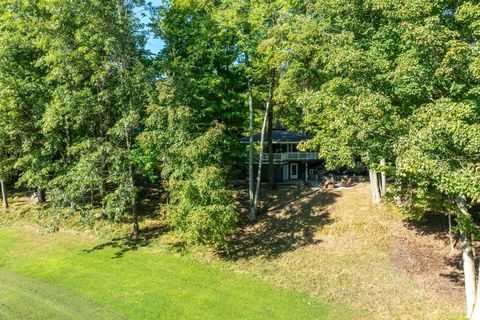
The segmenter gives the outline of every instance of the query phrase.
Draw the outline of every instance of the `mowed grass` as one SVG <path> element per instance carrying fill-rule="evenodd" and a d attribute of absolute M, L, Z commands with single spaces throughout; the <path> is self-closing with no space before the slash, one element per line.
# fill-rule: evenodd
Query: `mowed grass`
<path fill-rule="evenodd" d="M 34 228 L 22 227 L 5 227 L 0 229 L 0 318 L 5 319 L 199 319 L 344 319 L 353 317 L 351 313 L 338 305 L 326 304 L 290 290 L 281 289 L 246 275 L 234 274 L 211 262 L 203 262 L 175 252 L 163 245 L 154 245 L 127 252 L 118 256 L 119 247 L 107 246 L 97 250 L 89 250 L 102 243 L 83 234 L 63 233 L 43 235 Z"/>

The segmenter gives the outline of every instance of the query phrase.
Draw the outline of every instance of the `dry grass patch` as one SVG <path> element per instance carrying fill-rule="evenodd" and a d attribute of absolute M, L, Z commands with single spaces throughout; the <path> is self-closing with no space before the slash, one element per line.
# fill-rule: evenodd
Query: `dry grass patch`
<path fill-rule="evenodd" d="M 460 316 L 464 308 L 462 284 L 455 281 L 460 272 L 454 258 L 448 256 L 448 246 L 444 230 L 428 233 L 423 232 L 413 224 L 405 222 L 404 217 L 396 208 L 384 204 L 376 206 L 370 204 L 370 192 L 368 184 L 360 184 L 350 190 L 321 191 L 311 194 L 297 186 L 283 198 L 282 193 L 287 187 L 282 187 L 272 197 L 274 207 L 283 199 L 287 202 L 297 194 L 300 198 L 277 210 L 269 211 L 258 223 L 240 229 L 231 240 L 230 250 L 221 254 L 221 259 L 228 259 L 235 271 L 252 273 L 263 279 L 281 286 L 305 292 L 314 297 L 326 298 L 330 301 L 345 304 L 355 309 L 365 310 L 373 319 L 447 319 Z"/>

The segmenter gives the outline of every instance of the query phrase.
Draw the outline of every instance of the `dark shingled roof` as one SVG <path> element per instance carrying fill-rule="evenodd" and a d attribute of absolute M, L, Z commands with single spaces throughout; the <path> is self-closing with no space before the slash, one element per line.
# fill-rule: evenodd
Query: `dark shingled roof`
<path fill-rule="evenodd" d="M 284 128 L 278 124 L 272 129 L 272 137 L 273 143 L 300 143 L 300 142 L 308 139 L 308 137 L 304 135 L 289 132 Z M 261 134 L 256 134 L 253 136 L 254 142 L 260 142 L 261 138 Z M 249 136 L 241 138 L 241 143 L 249 143 Z M 267 142 L 267 134 L 265 132 L 264 141 Z"/>

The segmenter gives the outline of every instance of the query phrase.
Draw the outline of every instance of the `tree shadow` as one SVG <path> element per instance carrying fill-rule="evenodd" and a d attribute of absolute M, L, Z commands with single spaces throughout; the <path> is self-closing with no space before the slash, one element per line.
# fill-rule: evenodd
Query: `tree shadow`
<path fill-rule="evenodd" d="M 448 279 L 456 285 L 462 287 L 464 286 L 464 278 L 463 265 L 461 244 L 459 242 L 453 255 L 448 256 L 444 257 L 444 263 L 450 267 L 450 272 L 439 274 L 443 277 Z M 473 250 L 475 254 L 474 255 L 475 265 L 478 266 L 480 262 L 480 243 L 477 241 L 472 241 Z"/>
<path fill-rule="evenodd" d="M 447 244 L 449 243 L 448 230 L 448 218 L 446 215 L 437 213 L 428 213 L 420 219 L 408 219 L 404 220 L 404 226 L 408 229 L 415 231 L 416 235 L 424 236 L 433 235 L 437 239 L 442 241 Z M 452 223 L 455 224 L 453 220 L 455 220 L 452 217 Z"/>
<path fill-rule="evenodd" d="M 312 189 L 306 187 L 302 185 L 277 185 L 273 191 L 267 189 L 267 184 L 263 184 L 259 193 L 259 205 L 258 215 L 262 215 L 269 211 L 274 210 L 277 208 L 300 199 L 312 193 Z M 249 208 L 249 197 L 248 188 L 244 188 L 237 191 L 237 210 L 238 208 L 242 220 L 241 223 L 248 224 L 249 222 L 247 218 Z"/>
<path fill-rule="evenodd" d="M 255 257 L 263 257 L 267 259 L 274 259 L 284 253 L 312 244 L 318 243 L 320 240 L 316 238 L 315 231 L 320 228 L 333 222 L 328 211 L 325 210 L 325 207 L 335 202 L 339 194 L 335 192 L 320 192 L 312 193 L 307 191 L 307 195 L 299 198 L 293 194 L 286 198 L 296 197 L 297 200 L 286 199 L 285 205 L 277 204 L 273 210 L 263 210 L 267 212 L 260 217 L 254 224 L 247 224 L 237 230 L 227 241 L 226 247 L 218 253 L 221 258 L 234 261 L 242 259 L 247 259 Z"/>
<path fill-rule="evenodd" d="M 158 238 L 165 233 L 169 229 L 163 225 L 158 225 L 156 226 L 152 226 L 146 227 L 142 229 L 140 235 L 136 236 L 132 235 L 127 235 L 123 237 L 114 238 L 110 241 L 100 244 L 96 246 L 91 249 L 82 250 L 86 253 L 93 253 L 93 252 L 109 248 L 117 249 L 111 259 L 122 258 L 127 252 L 139 250 L 137 249 L 148 246 L 152 241 Z"/>
<path fill-rule="evenodd" d="M 451 282 L 458 286 L 464 286 L 464 275 L 462 265 L 463 267 L 461 254 L 456 254 L 455 256 L 445 257 L 444 256 L 444 261 L 446 265 L 448 265 L 451 269 L 451 271 L 447 273 L 440 273 L 440 276 L 446 278 Z"/>
<path fill-rule="evenodd" d="M 429 236 L 433 235 L 435 239 L 442 241 L 445 245 L 449 247 L 450 243 L 448 222 L 448 218 L 445 214 L 428 212 L 422 219 L 409 219 L 404 222 L 405 226 L 410 229 L 415 231 L 417 235 L 425 236 Z M 453 230 L 452 233 L 453 243 L 455 247 L 454 251 L 447 254 L 443 257 L 443 261 L 446 271 L 439 274 L 442 277 L 447 279 L 457 287 L 464 287 L 464 278 L 461 245 L 458 232 Z M 475 266 L 480 262 L 480 243 L 477 241 L 472 241 L 472 244 L 477 255 L 475 257 Z M 452 228 L 454 229 L 456 226 L 455 218 L 452 216 Z"/>

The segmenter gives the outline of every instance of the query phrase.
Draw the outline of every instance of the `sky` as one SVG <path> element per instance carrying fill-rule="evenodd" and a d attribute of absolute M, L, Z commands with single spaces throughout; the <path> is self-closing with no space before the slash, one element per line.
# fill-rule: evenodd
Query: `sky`
<path fill-rule="evenodd" d="M 153 54 L 157 54 L 163 47 L 163 41 L 160 39 L 155 38 L 151 32 L 147 42 L 146 49 L 153 53 Z M 150 20 L 150 13 L 143 10 L 141 10 L 137 12 L 137 16 L 140 18 L 143 23 L 147 24 Z M 162 0 L 151 0 L 148 2 L 150 2 L 155 6 L 159 6 Z M 146 13 L 146 16 L 142 16 L 145 15 Z"/>

